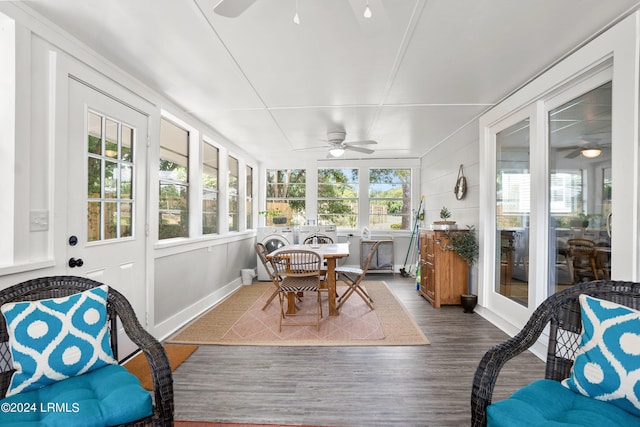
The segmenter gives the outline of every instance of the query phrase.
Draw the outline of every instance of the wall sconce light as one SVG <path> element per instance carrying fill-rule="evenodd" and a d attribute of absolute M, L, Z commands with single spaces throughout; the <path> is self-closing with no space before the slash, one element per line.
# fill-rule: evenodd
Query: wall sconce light
<path fill-rule="evenodd" d="M 601 155 L 602 151 L 601 149 L 597 148 L 586 148 L 582 150 L 581 149 L 581 153 L 584 157 L 589 158 L 595 158 Z"/>

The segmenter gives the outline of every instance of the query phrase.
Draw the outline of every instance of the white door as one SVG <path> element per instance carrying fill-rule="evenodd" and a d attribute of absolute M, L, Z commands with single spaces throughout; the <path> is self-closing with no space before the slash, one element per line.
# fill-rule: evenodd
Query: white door
<path fill-rule="evenodd" d="M 147 116 L 116 100 L 73 79 L 69 79 L 68 149 L 67 238 L 67 272 L 71 275 L 84 276 L 104 283 L 123 293 L 132 305 L 142 326 L 146 326 L 145 234 L 145 181 L 147 126 Z M 119 358 L 126 356 L 136 349 L 119 327 Z"/>

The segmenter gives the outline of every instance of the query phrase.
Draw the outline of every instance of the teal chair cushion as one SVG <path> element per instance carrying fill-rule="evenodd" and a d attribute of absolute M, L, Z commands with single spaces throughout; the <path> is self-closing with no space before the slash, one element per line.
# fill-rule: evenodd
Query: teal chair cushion
<path fill-rule="evenodd" d="M 85 427 L 112 426 L 145 418 L 152 415 L 152 401 L 150 393 L 141 387 L 139 380 L 120 365 L 108 365 L 101 368 L 82 375 L 69 378 L 29 392 L 20 393 L 0 400 L 0 426 L 7 427 L 41 426 L 52 427 L 63 427 L 80 426 Z"/>
<path fill-rule="evenodd" d="M 517 391 L 508 399 L 492 403 L 487 409 L 487 427 L 494 427 L 569 427 L 636 426 L 640 425 L 640 418 L 624 410 L 617 406 L 575 393 L 564 386 L 559 382 L 551 380 L 539 380 Z"/>
<path fill-rule="evenodd" d="M 569 377 L 561 383 L 574 391 L 583 395 L 614 404 L 631 413 L 640 416 L 640 311 L 609 301 L 598 299 L 584 294 L 579 296 L 583 328 L 580 348 Z"/>
<path fill-rule="evenodd" d="M 103 285 L 86 291 L 69 296 L 33 301 L 23 301 L 4 304 L 0 309 L 6 320 L 12 363 L 15 370 L 6 394 L 8 396 L 30 391 L 70 377 L 83 374 L 110 364 L 117 364 L 111 351 L 107 307 L 108 286 Z"/>

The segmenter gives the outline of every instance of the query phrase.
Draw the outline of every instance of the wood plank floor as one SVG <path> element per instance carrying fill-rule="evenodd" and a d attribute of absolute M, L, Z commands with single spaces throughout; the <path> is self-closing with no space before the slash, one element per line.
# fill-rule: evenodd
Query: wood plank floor
<path fill-rule="evenodd" d="M 284 347 L 202 346 L 174 372 L 175 416 L 176 420 L 242 422 L 252 423 L 333 426 L 463 426 L 470 424 L 470 395 L 473 376 L 479 360 L 488 348 L 509 338 L 505 334 L 477 314 L 465 314 L 460 306 L 446 306 L 436 310 L 416 292 L 414 279 L 402 278 L 400 274 L 371 274 L 367 278 L 371 280 L 385 280 L 406 307 L 432 343 L 427 346 L 388 347 Z M 497 384 L 494 400 L 502 399 L 532 380 L 544 377 L 544 363 L 530 353 L 525 353 L 506 365 Z"/>

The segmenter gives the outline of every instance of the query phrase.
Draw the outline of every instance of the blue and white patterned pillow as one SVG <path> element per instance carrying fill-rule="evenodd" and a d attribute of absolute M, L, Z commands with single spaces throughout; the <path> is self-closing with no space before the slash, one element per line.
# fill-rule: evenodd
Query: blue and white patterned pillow
<path fill-rule="evenodd" d="M 581 345 L 569 378 L 561 382 L 565 387 L 584 395 L 614 404 L 631 413 L 640 416 L 640 312 L 619 304 L 602 300 L 581 294 L 580 299 L 583 328 Z"/>
<path fill-rule="evenodd" d="M 0 309 L 6 320 L 9 336 L 9 342 L 13 365 L 16 370 L 13 375 L 7 392 L 7 396 L 40 388 L 51 383 L 94 370 L 109 364 L 116 364 L 110 345 L 108 322 L 106 308 L 108 289 L 106 285 L 66 297 L 26 302 L 5 303 Z"/>

